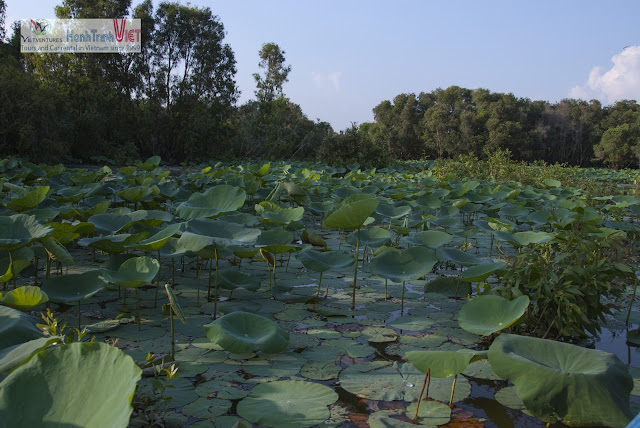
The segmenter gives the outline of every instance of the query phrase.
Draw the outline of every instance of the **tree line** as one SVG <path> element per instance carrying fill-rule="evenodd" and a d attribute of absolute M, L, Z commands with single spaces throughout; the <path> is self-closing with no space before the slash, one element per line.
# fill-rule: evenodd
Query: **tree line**
<path fill-rule="evenodd" d="M 207 159 L 313 159 L 336 164 L 358 162 L 362 165 L 381 166 L 396 160 L 451 157 L 471 154 L 481 158 L 499 149 L 511 151 L 513 159 L 585 166 L 604 165 L 616 168 L 637 167 L 640 150 L 640 105 L 635 101 L 621 101 L 609 107 L 594 101 L 566 99 L 554 104 L 481 89 L 469 89 L 453 86 L 428 92 L 400 94 L 373 107 L 374 122 L 358 124 L 337 132 L 326 122 L 310 120 L 282 91 L 292 67 L 286 64 L 285 52 L 275 43 L 265 43 L 260 51 L 254 99 L 238 106 L 239 91 L 235 81 L 236 63 L 232 47 L 224 41 L 224 26 L 208 7 L 200 8 L 173 2 L 162 2 L 155 8 L 150 0 L 133 7 L 130 0 L 65 0 L 54 9 L 57 18 L 136 18 L 142 20 L 143 40 L 141 54 L 20 54 L 20 26 L 14 23 L 12 35 L 0 32 L 0 156 L 21 156 L 37 162 L 114 160 L 117 164 L 158 154 L 169 163 L 198 162 Z M 6 4 L 0 0 L 0 28 L 4 28 Z"/>

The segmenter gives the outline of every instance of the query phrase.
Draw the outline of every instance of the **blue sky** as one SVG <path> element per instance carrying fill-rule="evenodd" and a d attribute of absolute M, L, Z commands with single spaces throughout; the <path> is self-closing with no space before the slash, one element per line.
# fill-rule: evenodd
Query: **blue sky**
<path fill-rule="evenodd" d="M 354 123 L 373 121 L 372 107 L 400 93 L 428 91 L 455 85 L 473 89 L 480 87 L 496 92 L 510 92 L 519 97 L 555 102 L 568 97 L 588 99 L 597 98 L 607 105 L 623 98 L 640 100 L 640 2 L 636 0 L 606 2 L 587 0 L 490 1 L 364 0 L 240 0 L 211 1 L 192 0 L 191 6 L 208 6 L 224 25 L 227 32 L 226 42 L 230 44 L 236 56 L 238 72 L 235 78 L 242 93 L 240 103 L 254 98 L 255 83 L 251 74 L 258 71 L 258 53 L 263 42 L 275 42 L 285 51 L 287 61 L 292 67 L 289 82 L 284 85 L 284 92 L 293 102 L 300 104 L 309 119 L 327 121 L 338 131 Z M 7 0 L 7 21 L 31 17 L 46 18 L 54 17 L 53 8 L 62 0 Z"/>

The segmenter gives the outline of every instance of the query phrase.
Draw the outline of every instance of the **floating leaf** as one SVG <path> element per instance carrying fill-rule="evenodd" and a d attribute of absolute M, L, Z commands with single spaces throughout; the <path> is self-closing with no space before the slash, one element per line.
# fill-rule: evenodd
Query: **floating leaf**
<path fill-rule="evenodd" d="M 329 418 L 331 414 L 327 406 L 333 404 L 338 398 L 338 394 L 328 387 L 320 384 L 302 381 L 287 380 L 265 383 L 255 386 L 249 395 L 238 403 L 237 409 L 238 415 L 259 425 L 283 427 L 303 427 L 321 424 Z"/>
<path fill-rule="evenodd" d="M 629 396 L 633 386 L 633 380 L 630 375 L 627 366 L 614 355 L 603 351 L 584 348 L 575 345 L 537 338 L 507 334 L 500 334 L 489 348 L 489 360 L 496 374 L 514 384 L 520 397 L 531 414 L 547 422 L 559 421 L 571 425 L 605 425 L 615 427 L 625 427 L 633 416 L 629 408 Z"/>
<path fill-rule="evenodd" d="M 104 343 L 73 343 L 68 345 L 55 347 L 37 354 L 27 363 L 19 367 L 0 383 L 0 412 L 3 416 L 2 423 L 10 427 L 28 426 L 89 426 L 98 428 L 105 427 L 127 427 L 133 409 L 131 403 L 136 385 L 141 376 L 141 370 L 130 357 L 117 348 Z"/>
<path fill-rule="evenodd" d="M 239 354 L 261 351 L 268 353 L 278 353 L 283 351 L 287 348 L 289 340 L 289 333 L 282 329 L 274 322 L 262 316 L 242 311 L 237 311 L 225 315 L 204 326 L 205 332 L 210 341 L 231 352 Z"/>
<path fill-rule="evenodd" d="M 46 293 L 39 288 L 41 287 L 31 286 L 22 286 L 8 292 L 2 296 L 2 304 L 18 310 L 24 311 L 32 309 L 34 307 L 47 302 L 49 299 Z"/>
<path fill-rule="evenodd" d="M 512 301 L 508 301 L 502 297 L 494 295 L 482 295 L 474 298 L 465 304 L 458 313 L 458 323 L 463 329 L 472 333 L 487 336 L 504 329 L 510 326 L 520 319 L 525 312 L 529 304 L 529 297 L 525 295 L 520 296 Z"/>

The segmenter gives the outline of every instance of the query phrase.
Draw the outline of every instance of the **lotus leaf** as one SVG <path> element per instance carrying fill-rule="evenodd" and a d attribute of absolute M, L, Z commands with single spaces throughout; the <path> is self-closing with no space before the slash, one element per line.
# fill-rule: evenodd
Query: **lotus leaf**
<path fill-rule="evenodd" d="M 403 251 L 387 251 L 375 257 L 371 260 L 371 270 L 382 277 L 395 282 L 400 282 L 421 277 L 430 272 L 437 261 L 435 253 L 433 250 L 422 247 L 413 247 Z"/>
<path fill-rule="evenodd" d="M 50 227 L 41 225 L 34 216 L 23 214 L 16 214 L 11 216 L 0 216 L 0 250 L 7 251 L 12 251 L 30 243 L 32 241 L 49 235 L 54 230 Z"/>
<path fill-rule="evenodd" d="M 91 216 L 88 220 L 88 222 L 94 224 L 97 230 L 111 234 L 113 234 L 123 230 L 125 231 L 135 223 L 147 218 L 148 212 L 144 210 L 139 210 L 133 212 L 122 214 L 98 214 Z"/>
<path fill-rule="evenodd" d="M 29 361 L 30 358 L 36 353 L 46 348 L 52 344 L 61 342 L 61 337 L 42 337 L 19 344 L 0 350 L 0 373 L 6 373 Z"/>
<path fill-rule="evenodd" d="M 42 239 L 42 242 L 50 258 L 55 261 L 69 265 L 74 265 L 74 259 L 64 246 L 58 241 L 54 238 L 49 236 Z"/>
<path fill-rule="evenodd" d="M 391 233 L 389 230 L 378 227 L 370 227 L 360 231 L 360 245 L 363 245 L 375 248 L 388 244 L 391 240 Z M 357 243 L 357 238 L 358 232 L 350 233 L 345 239 L 345 242 L 355 247 Z"/>
<path fill-rule="evenodd" d="M 260 279 L 250 274 L 234 269 L 225 269 L 219 271 L 219 286 L 226 289 L 233 290 L 237 288 L 243 288 L 247 290 L 254 291 L 260 288 L 261 283 Z"/>
<path fill-rule="evenodd" d="M 261 233 L 255 242 L 255 246 L 263 249 L 271 253 L 277 254 L 286 252 L 292 250 L 294 246 L 291 242 L 295 239 L 293 233 L 285 230 L 269 230 Z"/>
<path fill-rule="evenodd" d="M 203 193 L 195 193 L 191 195 L 187 201 L 180 204 L 176 210 L 176 214 L 181 218 L 185 220 L 189 220 L 208 217 L 217 217 L 225 213 L 236 211 L 243 206 L 246 198 L 246 193 L 243 188 L 227 185 L 220 185 L 212 187 Z"/>
<path fill-rule="evenodd" d="M 447 424 L 451 419 L 451 413 L 452 409 L 446 404 L 435 401 L 422 402 L 419 408 L 417 421 L 421 424 L 436 426 Z M 407 415 L 414 415 L 416 410 L 417 403 L 415 402 L 407 406 Z"/>
<path fill-rule="evenodd" d="M 47 294 L 38 287 L 34 286 L 22 286 L 8 292 L 2 296 L 2 300 L 1 303 L 7 306 L 23 311 L 29 310 L 36 306 L 45 303 L 49 300 Z"/>
<path fill-rule="evenodd" d="M 470 267 L 462 272 L 461 278 L 466 281 L 473 282 L 480 282 L 485 280 L 492 274 L 501 269 L 505 267 L 505 262 L 495 262 L 493 263 L 486 263 Z"/>
<path fill-rule="evenodd" d="M 76 302 L 80 300 L 90 298 L 104 288 L 106 284 L 106 280 L 102 277 L 103 273 L 99 270 L 95 270 L 77 274 L 68 274 L 63 276 L 53 277 L 45 280 L 42 286 L 42 291 L 47 293 L 49 300 L 56 303 L 69 304 Z"/>
<path fill-rule="evenodd" d="M 603 425 L 615 427 L 625 427 L 633 416 L 629 408 L 629 396 L 634 384 L 626 365 L 619 360 L 617 356 L 598 350 L 583 348 L 575 345 L 537 338 L 507 334 L 500 334 L 489 348 L 489 361 L 496 374 L 514 384 L 520 397 L 531 414 L 547 422 L 560 421 L 571 426 L 596 425 Z"/>
<path fill-rule="evenodd" d="M 327 216 L 322 223 L 322 228 L 336 228 L 350 230 L 355 230 L 361 228 L 365 223 L 369 217 L 375 210 L 378 205 L 378 200 L 368 194 L 359 194 L 346 198 L 338 208 Z"/>
<path fill-rule="evenodd" d="M 0 305 L 0 350 L 35 339 L 43 337 L 42 332 L 36 326 L 38 320 L 17 310 L 4 306 Z"/>
<path fill-rule="evenodd" d="M 145 251 L 157 251 L 163 247 L 169 240 L 173 235 L 177 233 L 180 228 L 180 224 L 174 224 L 166 227 L 159 231 L 153 235 L 141 241 L 134 244 L 133 246 L 138 249 Z"/>
<path fill-rule="evenodd" d="M 413 245 L 424 246 L 431 248 L 436 248 L 446 244 L 450 242 L 453 238 L 453 236 L 445 232 L 436 230 L 426 230 L 428 231 L 419 232 L 406 238 L 407 242 Z"/>
<path fill-rule="evenodd" d="M 333 269 L 341 269 L 353 265 L 355 258 L 352 254 L 336 251 L 332 251 L 322 252 L 310 249 L 306 249 L 296 254 L 296 258 L 300 260 L 305 267 L 310 270 L 316 272 L 324 272 Z"/>
<path fill-rule="evenodd" d="M 458 313 L 458 323 L 463 329 L 472 333 L 487 336 L 504 329 L 510 326 L 519 320 L 525 312 L 529 304 L 529 297 L 525 295 L 520 296 L 512 301 L 509 301 L 500 296 L 492 295 L 482 295 L 474 298 L 465 304 Z"/>
<path fill-rule="evenodd" d="M 6 203 L 6 207 L 16 212 L 23 212 L 34 208 L 42 202 L 46 198 L 50 188 L 49 186 L 37 186 L 32 189 L 24 192 L 10 199 L 10 201 Z"/>
<path fill-rule="evenodd" d="M 141 370 L 130 357 L 117 348 L 104 343 L 74 343 L 64 346 L 58 346 L 36 354 L 30 361 L 19 367 L 0 383 L 0 413 L 3 425 L 13 427 L 26 426 L 59 427 L 127 427 L 133 409 L 131 403 L 136 385 L 141 376 Z"/>
<path fill-rule="evenodd" d="M 276 427 L 291 428 L 311 426 L 321 424 L 332 415 L 327 407 L 337 401 L 339 395 L 327 386 L 311 382 L 290 380 L 261 383 L 253 388 L 248 396 L 239 402 L 237 408 L 238 415 L 259 425 Z"/>
<path fill-rule="evenodd" d="M 121 265 L 117 272 L 106 272 L 104 278 L 118 286 L 134 288 L 150 282 L 154 279 L 159 270 L 159 262 L 155 259 L 145 256 L 130 258 Z"/>
<path fill-rule="evenodd" d="M 437 253 L 438 259 L 445 261 L 450 261 L 457 264 L 464 266 L 479 265 L 477 264 L 487 263 L 487 261 L 479 258 L 471 254 L 462 251 L 456 248 L 445 247 L 437 248 Z"/>
<path fill-rule="evenodd" d="M 203 219 L 195 219 L 187 222 L 185 226 L 186 231 L 179 239 L 177 245 L 185 248 L 191 251 L 198 251 L 208 245 L 212 245 L 218 248 L 224 247 L 228 245 L 237 245 L 254 243 L 260 234 L 260 230 L 246 228 L 240 225 L 219 220 Z"/>
<path fill-rule="evenodd" d="M 469 364 L 473 356 L 473 353 L 466 353 L 451 351 L 411 351 L 406 354 L 406 358 L 410 361 L 413 366 L 425 374 L 430 369 L 430 375 L 435 378 L 445 378 L 456 375 L 463 372 Z"/>
<path fill-rule="evenodd" d="M 268 353 L 278 353 L 283 351 L 287 348 L 289 340 L 289 333 L 281 328 L 274 322 L 262 316 L 242 311 L 237 311 L 225 315 L 204 326 L 205 332 L 211 342 L 220 346 L 224 349 L 231 352 L 241 354 L 257 351 L 262 351 Z"/>

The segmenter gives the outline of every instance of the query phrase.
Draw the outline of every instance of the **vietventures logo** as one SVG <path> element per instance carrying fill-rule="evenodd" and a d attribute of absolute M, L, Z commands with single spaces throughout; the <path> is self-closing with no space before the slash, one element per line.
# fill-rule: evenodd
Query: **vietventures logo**
<path fill-rule="evenodd" d="M 30 19 L 30 26 L 33 33 L 38 36 L 43 35 L 47 35 L 50 30 L 50 24 L 48 20 L 44 19 Z"/>

